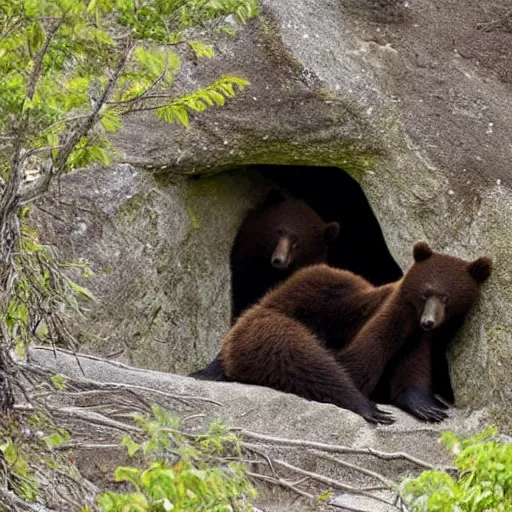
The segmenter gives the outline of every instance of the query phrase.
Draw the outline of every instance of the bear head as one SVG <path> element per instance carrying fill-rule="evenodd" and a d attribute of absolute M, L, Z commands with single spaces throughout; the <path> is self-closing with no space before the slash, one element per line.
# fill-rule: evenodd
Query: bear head
<path fill-rule="evenodd" d="M 313 264 L 326 262 L 328 247 L 339 235 L 340 227 L 337 222 L 326 223 L 308 204 L 301 200 L 286 198 L 279 190 L 269 192 L 264 204 L 265 209 L 260 218 L 261 231 L 258 235 L 260 247 L 265 252 L 265 256 L 271 266 L 282 271 L 291 271 Z"/>
<path fill-rule="evenodd" d="M 400 288 L 402 298 L 414 307 L 421 327 L 425 331 L 435 329 L 454 316 L 463 315 L 468 311 L 478 296 L 479 286 L 490 276 L 492 268 L 492 262 L 490 258 L 482 257 L 470 262 L 459 258 L 435 252 L 425 242 L 415 244 L 413 252 L 414 262 L 403 278 Z"/>

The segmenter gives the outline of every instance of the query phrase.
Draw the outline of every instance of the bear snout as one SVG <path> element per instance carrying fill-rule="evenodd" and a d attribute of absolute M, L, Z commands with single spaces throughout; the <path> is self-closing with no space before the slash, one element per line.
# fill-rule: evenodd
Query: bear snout
<path fill-rule="evenodd" d="M 443 301 L 440 297 L 434 296 L 430 296 L 426 301 L 421 315 L 420 322 L 421 328 L 426 331 L 428 331 L 438 327 L 444 322 L 445 316 L 445 305 Z"/>
<path fill-rule="evenodd" d="M 281 237 L 272 255 L 271 260 L 271 265 L 278 269 L 287 269 L 290 263 L 291 259 L 291 240 L 287 237 Z"/>
<path fill-rule="evenodd" d="M 429 318 L 427 319 L 422 319 L 421 322 L 421 326 L 423 329 L 423 330 L 427 331 L 432 329 L 434 325 L 434 320 Z"/>

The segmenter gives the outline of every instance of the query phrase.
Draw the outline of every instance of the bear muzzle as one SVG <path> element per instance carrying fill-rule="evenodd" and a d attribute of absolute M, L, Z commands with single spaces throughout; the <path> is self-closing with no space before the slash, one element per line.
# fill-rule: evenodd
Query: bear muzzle
<path fill-rule="evenodd" d="M 440 297 L 434 296 L 430 296 L 426 301 L 421 315 L 420 322 L 421 328 L 426 331 L 429 331 L 438 327 L 443 323 L 445 316 L 445 305 L 443 301 Z"/>
<path fill-rule="evenodd" d="M 277 245 L 272 255 L 271 260 L 271 265 L 278 269 L 284 270 L 288 268 L 291 262 L 292 243 L 289 237 L 280 237 Z"/>

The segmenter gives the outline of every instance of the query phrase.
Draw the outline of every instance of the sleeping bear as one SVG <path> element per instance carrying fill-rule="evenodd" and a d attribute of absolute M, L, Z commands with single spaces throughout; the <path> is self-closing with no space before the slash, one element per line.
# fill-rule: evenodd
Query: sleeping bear
<path fill-rule="evenodd" d="M 393 421 L 389 414 L 378 408 L 370 398 L 378 394 L 382 385 L 390 401 L 422 419 L 433 419 L 442 410 L 433 395 L 431 359 L 429 353 L 436 342 L 436 333 L 443 337 L 443 328 L 459 322 L 477 298 L 480 286 L 491 274 L 491 260 L 484 257 L 471 262 L 432 251 L 426 243 L 420 242 L 413 247 L 414 263 L 400 280 L 390 284 L 374 286 L 360 276 L 322 264 L 302 268 L 242 315 L 224 338 L 220 353 L 220 360 L 226 376 L 230 380 L 269 387 L 317 401 L 331 403 L 359 414 L 370 422 L 389 423 Z M 433 410 L 430 418 L 422 417 L 423 409 Z M 395 359 L 401 352 L 403 360 Z M 417 369 L 415 364 L 426 365 Z"/>

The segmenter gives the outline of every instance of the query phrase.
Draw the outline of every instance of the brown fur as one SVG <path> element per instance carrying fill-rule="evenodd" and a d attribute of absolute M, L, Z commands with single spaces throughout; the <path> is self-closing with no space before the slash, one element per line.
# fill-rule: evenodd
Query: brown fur
<path fill-rule="evenodd" d="M 421 324 L 411 335 L 406 345 L 391 360 L 377 387 L 371 395 L 373 399 L 382 402 L 392 403 L 423 420 L 438 421 L 446 417 L 446 406 L 434 397 L 437 393 L 446 402 L 454 403 L 454 398 L 446 356 L 447 347 L 463 323 L 466 314 L 477 297 L 480 284 L 487 280 L 491 273 L 492 263 L 489 258 L 479 258 L 471 263 L 459 258 L 433 252 L 427 244 L 423 242 L 416 244 L 414 251 L 415 264 L 407 274 L 407 285 L 404 289 L 404 298 L 413 305 Z M 432 298 L 441 310 L 436 312 L 434 316 L 437 320 L 432 328 L 426 330 L 423 322 L 425 306 Z"/>
<path fill-rule="evenodd" d="M 230 256 L 231 278 L 231 323 L 233 324 L 243 311 L 253 305 L 269 291 L 292 275 L 297 270 L 306 266 L 327 261 L 328 246 L 339 236 L 340 227 L 337 222 L 326 223 L 305 201 L 285 197 L 279 190 L 272 190 L 263 203 L 248 213 L 237 234 Z M 195 378 L 209 380 L 226 380 L 222 365 L 217 356 L 208 366 L 190 374 Z"/>
<path fill-rule="evenodd" d="M 270 292 L 255 306 L 242 315 L 223 341 L 220 355 L 226 376 L 232 380 L 271 387 L 313 400 L 332 403 L 358 413 L 370 421 L 390 421 L 368 398 L 381 386 L 387 387 L 390 401 L 415 414 L 417 396 L 415 385 L 420 386 L 420 401 L 433 397 L 431 369 L 427 362 L 425 371 L 412 371 L 416 360 L 429 359 L 437 331 L 423 332 L 420 327 L 425 301 L 432 295 L 440 296 L 439 304 L 445 305 L 443 316 L 445 322 L 462 315 L 470 308 L 478 293 L 478 286 L 490 274 L 490 261 L 482 258 L 472 263 L 453 257 L 432 252 L 425 243 L 415 245 L 415 262 L 403 278 L 395 283 L 378 287 L 347 271 L 334 269 L 324 265 L 316 265 L 300 270 L 282 285 Z M 396 370 L 388 376 L 386 370 L 392 363 Z M 403 362 L 393 359 L 403 351 Z"/>
<path fill-rule="evenodd" d="M 309 265 L 327 262 L 328 247 L 338 236 L 340 228 L 337 222 L 327 223 L 310 207 L 303 201 L 285 197 L 279 190 L 269 192 L 264 203 L 248 213 L 241 226 L 234 242 L 230 257 L 232 284 L 232 325 L 244 310 L 256 303 L 268 291 L 289 277 L 297 270 Z"/>

